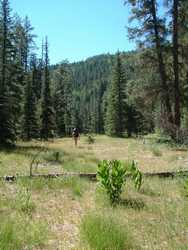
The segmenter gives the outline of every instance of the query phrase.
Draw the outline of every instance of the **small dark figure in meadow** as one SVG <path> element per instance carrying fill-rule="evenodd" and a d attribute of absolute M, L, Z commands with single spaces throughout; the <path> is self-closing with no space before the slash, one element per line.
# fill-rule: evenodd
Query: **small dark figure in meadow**
<path fill-rule="evenodd" d="M 73 131 L 72 135 L 75 143 L 75 146 L 77 146 L 78 140 L 80 136 L 78 128 L 74 128 Z"/>

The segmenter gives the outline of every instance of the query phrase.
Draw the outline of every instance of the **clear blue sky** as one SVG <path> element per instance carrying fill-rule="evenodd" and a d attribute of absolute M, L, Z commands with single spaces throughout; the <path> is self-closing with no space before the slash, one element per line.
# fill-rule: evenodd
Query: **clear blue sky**
<path fill-rule="evenodd" d="M 50 58 L 52 64 L 60 62 L 65 59 L 67 59 L 71 62 L 81 60 L 91 56 L 103 53 L 115 53 L 117 50 L 124 51 L 130 50 L 134 48 L 134 44 L 128 41 L 126 28 L 128 17 L 128 9 L 123 4 L 124 0 L 45 0 L 10 0 L 11 6 L 14 12 L 18 13 L 22 17 L 28 15 L 32 24 L 35 29 L 34 33 L 39 37 L 36 39 L 38 47 L 40 45 L 42 38 L 47 35 L 50 43 Z"/>

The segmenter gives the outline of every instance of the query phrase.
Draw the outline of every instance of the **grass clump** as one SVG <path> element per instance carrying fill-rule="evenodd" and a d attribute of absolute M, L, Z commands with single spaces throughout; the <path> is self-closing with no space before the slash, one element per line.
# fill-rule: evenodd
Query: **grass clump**
<path fill-rule="evenodd" d="M 18 217 L 10 218 L 2 218 L 2 216 L 1 215 L 0 232 L 0 249 L 3 250 L 13 250 L 28 249 L 32 249 L 35 247 L 40 247 L 44 245 L 47 238 L 47 228 L 45 224 L 44 223 L 31 221 L 30 219 Z"/>
<path fill-rule="evenodd" d="M 33 203 L 31 193 L 28 188 L 24 188 L 20 190 L 17 194 L 17 196 L 15 200 L 14 207 L 15 208 L 19 211 L 24 213 L 28 215 L 31 215 L 33 211 L 34 211 L 36 207 L 34 201 Z"/>
<path fill-rule="evenodd" d="M 3 250 L 17 250 L 21 249 L 22 245 L 22 243 L 18 236 L 18 235 L 15 229 L 15 224 L 11 221 L 10 220 L 4 221 L 1 220 L 0 229 L 0 249 Z"/>
<path fill-rule="evenodd" d="M 157 157 L 161 157 L 162 155 L 162 154 L 161 150 L 157 147 L 152 147 L 152 151 L 153 155 Z"/>
<path fill-rule="evenodd" d="M 188 196 L 188 177 L 185 181 L 184 186 L 184 193 L 187 198 Z"/>
<path fill-rule="evenodd" d="M 72 191 L 73 195 L 78 196 L 82 196 L 85 190 L 87 190 L 88 184 L 89 184 L 88 181 L 81 179 L 78 177 L 67 177 L 65 178 L 64 179 L 64 187 L 70 188 Z"/>
<path fill-rule="evenodd" d="M 127 231 L 124 226 L 117 222 L 117 220 L 111 216 L 105 216 L 101 214 L 93 214 L 89 214 L 84 216 L 82 220 L 80 234 L 81 232 L 81 238 L 89 245 L 90 249 L 101 250 L 126 250 L 135 249 L 132 244 L 132 240 L 127 232 Z"/>

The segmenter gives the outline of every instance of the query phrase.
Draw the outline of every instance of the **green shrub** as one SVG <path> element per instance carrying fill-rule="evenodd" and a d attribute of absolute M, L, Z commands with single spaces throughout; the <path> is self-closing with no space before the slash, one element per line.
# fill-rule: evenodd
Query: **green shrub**
<path fill-rule="evenodd" d="M 130 176 L 134 183 L 136 189 L 139 190 L 140 190 L 142 183 L 142 174 L 139 169 L 136 161 L 129 162 L 129 161 L 125 163 L 126 174 L 124 175 L 129 176 Z"/>
<path fill-rule="evenodd" d="M 103 160 L 105 161 L 100 162 L 98 166 L 98 168 L 97 177 L 102 186 L 105 188 L 108 195 L 112 204 L 113 204 L 117 203 L 120 199 L 120 194 L 121 196 L 123 186 L 126 180 L 126 176 L 131 175 L 131 177 L 134 182 L 137 189 L 140 189 L 142 181 L 142 175 L 138 168 L 136 163 L 133 160 L 131 163 L 129 162 L 124 165 L 121 161 L 115 160 L 109 161 Z"/>
<path fill-rule="evenodd" d="M 87 143 L 90 144 L 94 144 L 95 143 L 95 139 L 93 135 L 88 135 L 87 138 Z"/>
<path fill-rule="evenodd" d="M 120 225 L 116 219 L 108 215 L 104 216 L 103 214 L 88 214 L 83 217 L 81 224 L 81 228 L 80 233 L 81 233 L 81 237 L 85 243 L 87 243 L 91 249 L 100 250 L 126 250 L 135 249 L 132 245 L 132 241 L 126 230 L 125 226 Z"/>
<path fill-rule="evenodd" d="M 114 203 L 115 203 L 119 200 L 122 189 L 124 183 L 125 175 L 126 170 L 125 169 L 121 162 L 116 160 L 112 161 L 106 161 L 106 160 L 98 164 L 98 173 L 97 171 L 98 179 L 106 190 L 111 202 Z"/>

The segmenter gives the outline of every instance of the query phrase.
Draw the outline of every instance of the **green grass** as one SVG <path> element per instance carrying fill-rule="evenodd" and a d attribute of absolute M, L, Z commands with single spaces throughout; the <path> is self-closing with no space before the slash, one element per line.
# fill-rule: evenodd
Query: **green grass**
<path fill-rule="evenodd" d="M 178 170 L 182 165 L 186 169 L 188 160 L 187 152 L 188 148 L 184 146 L 183 149 L 176 145 L 176 147 L 163 142 L 159 144 L 160 137 L 155 135 L 150 135 L 141 140 L 131 138 L 127 139 L 119 138 L 112 138 L 105 136 L 95 136 L 96 141 L 93 145 L 89 145 L 86 141 L 86 137 L 82 136 L 77 149 L 74 145 L 72 139 L 68 138 L 56 140 L 53 142 L 43 143 L 34 141 L 32 142 L 19 142 L 16 147 L 8 150 L 0 151 L 0 176 L 9 175 L 20 175 L 29 174 L 29 167 L 32 160 L 41 149 L 42 151 L 38 156 L 33 167 L 33 173 L 40 173 L 44 174 L 51 173 L 74 172 L 96 172 L 98 162 L 104 159 L 117 159 L 126 161 L 127 160 L 137 160 L 142 171 L 149 172 L 154 170 L 155 171 Z"/>
<path fill-rule="evenodd" d="M 32 199 L 32 197 L 31 192 L 27 189 L 21 188 L 23 189 L 18 190 L 17 194 L 13 203 L 13 208 L 28 215 L 32 215 L 32 214 L 35 210 L 36 206 Z"/>
<path fill-rule="evenodd" d="M 121 195 L 121 202 L 113 209 L 104 191 L 98 187 L 97 183 L 75 177 L 43 178 L 21 178 L 11 184 L 0 180 L 0 250 L 43 249 L 76 249 L 80 250 L 93 249 L 103 249 L 106 245 L 125 249 L 129 246 L 135 249 L 176 250 L 187 249 L 188 243 L 187 231 L 188 225 L 188 201 L 187 180 L 178 174 L 174 179 L 144 178 L 142 187 L 139 192 L 135 190 L 133 183 L 128 179 Z M 105 159 L 118 159 L 123 161 L 136 160 L 140 169 L 145 172 L 156 172 L 180 170 L 188 168 L 188 161 L 187 148 L 169 144 L 168 140 L 151 135 L 143 139 L 136 139 L 110 138 L 106 136 L 95 136 L 96 140 L 94 144 L 90 145 L 86 142 L 86 137 L 82 137 L 77 148 L 75 148 L 72 139 L 68 138 L 59 139 L 48 143 L 44 146 L 39 142 L 19 142 L 16 148 L 0 151 L 0 175 L 28 174 L 31 160 L 41 148 L 45 146 L 45 150 L 38 158 L 39 163 L 38 169 L 34 166 L 34 173 L 46 174 L 51 173 L 78 172 L 96 172 L 98 161 Z M 160 153 L 153 152 L 153 148 L 159 150 Z M 56 153 L 60 152 L 57 160 Z M 118 241 L 117 246 L 112 244 Z"/>
<path fill-rule="evenodd" d="M 119 218 L 122 224 L 126 225 L 128 235 L 131 235 L 133 239 L 141 249 L 159 249 L 174 250 L 185 249 L 188 245 L 187 231 L 188 225 L 188 200 L 185 195 L 184 187 L 185 183 L 183 179 L 179 178 L 173 179 L 145 178 L 140 191 L 136 192 L 131 182 L 129 179 L 121 197 L 123 201 L 112 210 L 112 209 L 106 195 L 102 189 L 98 187 L 95 200 L 95 211 L 99 211 L 108 217 L 112 214 L 115 218 Z"/>
<path fill-rule="evenodd" d="M 14 198 L 8 195 L 4 195 L 4 196 L 0 198 L 0 247 L 1 250 L 13 250 L 28 249 L 32 249 L 36 247 L 40 247 L 44 246 L 48 237 L 48 229 L 47 225 L 43 220 L 39 219 L 38 220 L 32 219 L 33 214 L 35 210 L 35 204 L 31 199 L 31 195 L 25 190 L 21 190 Z"/>
<path fill-rule="evenodd" d="M 81 238 L 89 245 L 90 249 L 101 250 L 126 250 L 135 249 L 133 246 L 133 242 L 127 230 L 125 225 L 121 225 L 118 221 L 117 218 L 113 218 L 112 214 L 111 216 L 103 214 L 96 214 L 95 212 L 85 215 L 82 220 L 80 234 L 81 232 Z"/>
<path fill-rule="evenodd" d="M 25 188 L 25 197 L 21 195 L 21 199 L 26 199 L 27 202 L 28 198 L 29 197 L 26 196 L 30 194 L 28 190 L 40 191 L 44 191 L 44 190 L 48 191 L 53 190 L 63 190 L 67 189 L 71 190 L 73 195 L 78 196 L 82 196 L 82 195 L 89 185 L 89 181 L 87 179 L 83 180 L 82 181 L 79 177 L 75 177 L 63 176 L 65 177 L 49 178 L 42 178 L 44 177 L 31 179 L 32 178 L 22 178 L 18 180 L 18 185 L 24 188 Z"/>
<path fill-rule="evenodd" d="M 19 250 L 24 249 L 27 245 L 27 249 L 32 249 L 35 247 L 43 247 L 47 238 L 47 229 L 46 225 L 42 222 L 42 224 L 39 220 L 38 222 L 34 222 L 31 220 L 27 218 L 22 217 L 22 218 L 18 217 L 10 218 L 8 217 L 4 218 L 3 219 L 1 215 L 0 232 L 0 249 L 3 250 Z"/>

